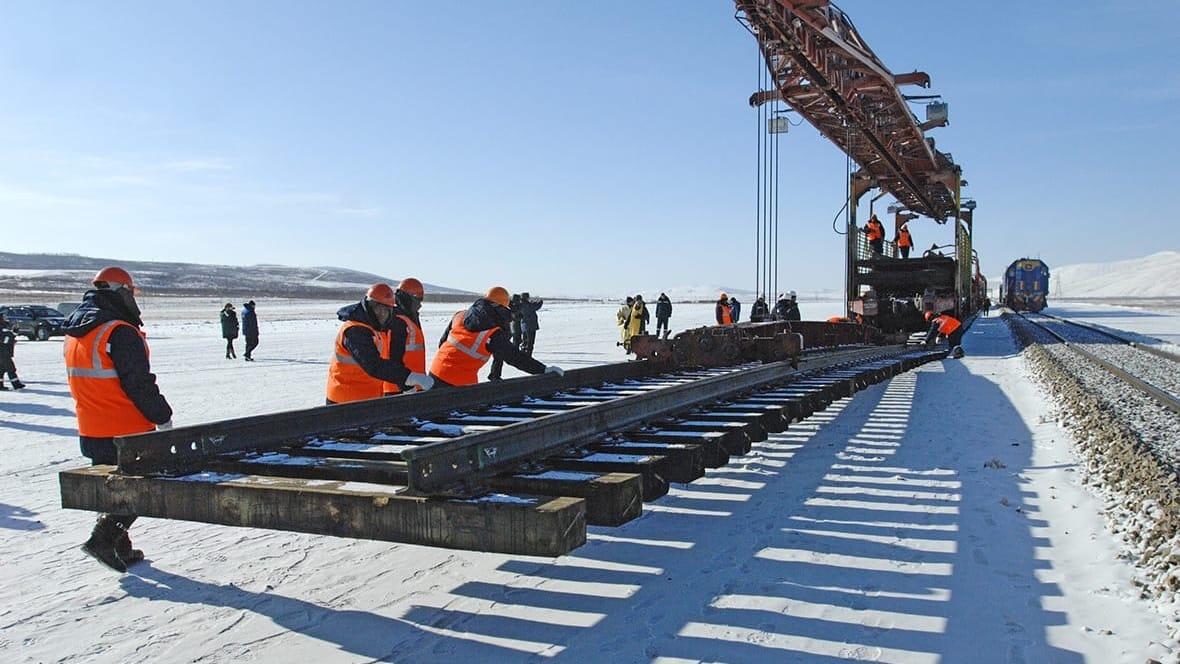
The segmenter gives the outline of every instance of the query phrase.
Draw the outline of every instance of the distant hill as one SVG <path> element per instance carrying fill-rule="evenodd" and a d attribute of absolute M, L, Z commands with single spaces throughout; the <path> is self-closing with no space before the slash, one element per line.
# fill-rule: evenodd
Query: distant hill
<path fill-rule="evenodd" d="M 612 300 L 625 298 L 627 295 L 642 294 L 646 302 L 654 302 L 661 292 L 666 293 L 673 302 L 712 302 L 717 300 L 721 292 L 738 297 L 740 301 L 752 303 L 756 298 L 755 293 L 750 289 L 710 285 L 693 285 L 691 286 L 674 286 L 659 288 L 639 289 L 617 295 L 606 295 L 598 293 L 581 297 Z M 837 290 L 798 290 L 797 294 L 799 301 L 819 301 L 840 300 L 842 295 Z M 779 291 L 784 293 L 791 289 L 780 283 Z M 771 294 L 772 299 L 777 296 Z"/>
<path fill-rule="evenodd" d="M 1180 297 L 1180 251 L 1162 251 L 1148 256 L 1126 260 L 1101 263 L 1090 263 L 1059 266 L 1049 265 L 1050 271 L 1049 297 L 1077 298 L 1092 297 L 1098 298 L 1113 297 Z M 998 276 L 988 281 L 995 288 L 1002 282 Z"/>
<path fill-rule="evenodd" d="M 17 254 L 0 252 L 0 291 L 76 294 L 87 287 L 95 272 L 105 266 L 116 264 L 127 268 L 136 279 L 137 286 L 154 295 L 232 296 L 263 297 L 324 298 L 356 297 L 357 292 L 376 282 L 387 282 L 395 285 L 401 279 L 337 267 L 295 267 L 272 265 L 237 266 L 165 262 L 130 261 L 63 254 Z M 462 290 L 424 283 L 427 294 L 437 299 L 467 299 L 474 294 Z"/>

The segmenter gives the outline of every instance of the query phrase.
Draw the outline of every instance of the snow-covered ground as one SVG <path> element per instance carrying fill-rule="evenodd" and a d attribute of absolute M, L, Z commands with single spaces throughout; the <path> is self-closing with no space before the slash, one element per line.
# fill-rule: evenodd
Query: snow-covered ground
<path fill-rule="evenodd" d="M 1061 304 L 1051 304 L 1044 313 L 1072 319 L 1138 335 L 1122 335 L 1132 340 L 1161 347 L 1172 352 L 1180 352 L 1180 314 L 1157 311 L 1136 307 L 1078 302 L 1070 302 Z"/>
<path fill-rule="evenodd" d="M 592 528 L 588 545 L 558 560 L 487 554 L 145 519 L 132 532 L 150 559 L 121 577 L 78 552 L 94 517 L 58 508 L 57 471 L 80 464 L 70 401 L 61 365 L 61 341 L 18 344 L 17 361 L 29 390 L 0 393 L 0 648 L 4 662 L 309 661 L 555 661 L 578 662 L 789 661 L 1134 662 L 1175 659 L 1165 628 L 1131 583 L 1132 571 L 1103 525 L 1101 501 L 1079 484 L 1069 438 L 1058 428 L 1004 326 L 996 319 L 981 319 L 965 338 L 966 360 L 935 363 L 860 393 L 755 447 L 752 453 L 646 507 L 643 517 L 617 529 Z M 224 360 L 212 301 L 154 299 L 145 304 L 154 366 L 180 424 L 321 404 L 336 303 L 258 301 L 263 338 L 256 364 Z M 545 305 L 537 353 L 544 362 L 573 366 L 619 360 L 613 305 Z M 710 321 L 711 305 L 682 305 L 672 319 L 677 329 Z M 424 321 L 428 337 L 437 337 L 453 305 L 431 305 Z M 835 314 L 838 303 L 804 303 L 805 318 Z"/>

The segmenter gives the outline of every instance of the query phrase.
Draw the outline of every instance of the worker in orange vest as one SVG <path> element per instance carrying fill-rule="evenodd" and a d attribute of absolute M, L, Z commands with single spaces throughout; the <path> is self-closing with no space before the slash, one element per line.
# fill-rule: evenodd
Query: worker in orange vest
<path fill-rule="evenodd" d="M 728 295 L 722 291 L 717 301 L 715 307 L 715 318 L 718 325 L 728 326 L 734 324 L 733 312 Z"/>
<path fill-rule="evenodd" d="M 386 359 L 400 356 L 403 366 L 413 374 L 421 374 L 427 381 L 425 341 L 420 322 L 419 313 L 424 297 L 424 287 L 418 279 L 411 277 L 402 280 L 394 293 L 396 304 L 381 356 Z M 386 397 L 404 392 L 397 383 L 383 382 L 383 391 Z"/>
<path fill-rule="evenodd" d="M 510 300 L 508 291 L 500 286 L 494 286 L 465 310 L 456 312 L 444 331 L 432 363 L 430 373 L 436 384 L 443 386 L 468 386 L 477 384 L 479 370 L 493 357 L 530 374 L 553 373 L 564 376 L 564 371 L 558 366 L 547 366 L 536 360 L 512 344 L 511 333 L 512 314 L 509 308 Z"/>
<path fill-rule="evenodd" d="M 907 224 L 903 224 L 899 227 L 895 241 L 903 259 L 907 259 L 913 246 L 913 240 Z"/>
<path fill-rule="evenodd" d="M 94 465 L 118 463 L 113 438 L 171 427 L 172 409 L 158 389 L 155 376 L 150 371 L 149 352 L 140 311 L 135 300 L 135 288 L 131 276 L 121 267 L 105 267 L 92 280 L 94 288 L 86 292 L 81 303 L 70 315 L 63 326 L 65 334 L 64 357 L 69 388 L 74 399 L 81 451 Z M 90 537 L 82 546 L 83 551 L 114 570 L 125 572 L 128 565 L 143 560 L 143 552 L 133 547 L 127 530 L 136 519 L 135 514 L 104 514 L 99 517 Z"/>
<path fill-rule="evenodd" d="M 879 255 L 883 252 L 884 228 L 874 212 L 863 229 L 869 244 L 874 254 Z"/>
<path fill-rule="evenodd" d="M 964 352 L 961 346 L 961 340 L 965 330 L 961 322 L 948 311 L 930 319 L 930 327 L 926 339 L 926 345 L 932 345 L 936 337 L 945 338 L 954 357 L 958 358 L 963 356 Z"/>
<path fill-rule="evenodd" d="M 326 393 L 327 404 L 342 403 L 380 397 L 384 394 L 383 383 L 391 383 L 403 391 L 407 386 L 425 390 L 430 389 L 433 383 L 428 374 L 412 372 L 403 362 L 403 357 L 382 357 L 387 345 L 388 330 L 395 315 L 396 301 L 394 291 L 388 284 L 378 283 L 370 287 L 362 301 L 338 310 L 338 319 L 344 321 L 336 336 L 334 353 L 329 366 Z"/>

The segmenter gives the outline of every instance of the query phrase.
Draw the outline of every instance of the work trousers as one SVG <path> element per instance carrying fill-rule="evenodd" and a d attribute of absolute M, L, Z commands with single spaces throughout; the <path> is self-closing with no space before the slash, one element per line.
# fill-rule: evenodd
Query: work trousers
<path fill-rule="evenodd" d="M 0 356 L 0 384 L 2 384 L 2 380 L 5 375 L 14 383 L 19 381 L 19 377 L 17 375 L 17 370 L 13 358 L 10 356 Z"/>
<path fill-rule="evenodd" d="M 83 455 L 90 458 L 92 466 L 99 465 L 113 465 L 117 463 L 116 449 L 111 438 L 96 438 L 80 437 L 80 445 Z M 116 523 L 126 532 L 138 517 L 133 514 L 119 513 L 121 514 L 105 514 L 106 518 Z"/>
<path fill-rule="evenodd" d="M 656 335 L 659 336 L 661 329 L 666 332 L 669 332 L 669 318 L 657 317 L 657 324 Z"/>
<path fill-rule="evenodd" d="M 245 339 L 245 349 L 244 356 L 249 359 L 253 350 L 256 349 L 259 344 L 259 338 L 255 337 L 247 336 Z"/>

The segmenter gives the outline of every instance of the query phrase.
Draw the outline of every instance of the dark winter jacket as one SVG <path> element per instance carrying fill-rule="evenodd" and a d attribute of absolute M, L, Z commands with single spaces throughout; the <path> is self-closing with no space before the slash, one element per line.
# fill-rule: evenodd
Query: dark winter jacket
<path fill-rule="evenodd" d="M 344 332 L 343 344 L 345 348 L 365 373 L 374 378 L 396 384 L 402 390 L 406 390 L 405 381 L 411 372 L 403 365 L 401 353 L 386 360 L 381 357 L 381 349 L 376 345 L 371 330 L 358 326 L 353 326 Z M 363 301 L 338 309 L 337 316 L 342 321 L 354 321 L 363 323 L 377 330 L 381 330 Z M 392 319 L 399 324 L 402 333 L 401 348 L 405 342 L 405 325 L 398 319 Z"/>
<path fill-rule="evenodd" d="M 521 327 L 523 331 L 534 331 L 539 330 L 539 324 L 537 312 L 543 305 L 543 300 L 526 300 L 522 299 L 518 304 L 518 308 L 521 318 Z"/>
<path fill-rule="evenodd" d="M 785 298 L 779 300 L 776 304 L 773 317 L 777 320 L 790 321 L 799 321 L 801 318 L 797 302 Z"/>
<path fill-rule="evenodd" d="M 473 332 L 495 329 L 488 339 L 487 347 L 495 358 L 530 374 L 540 374 L 545 372 L 545 365 L 520 350 L 511 341 L 509 329 L 511 324 L 512 314 L 508 309 L 497 305 L 481 297 L 473 303 L 464 314 L 462 326 Z M 439 342 L 439 348 L 445 343 L 451 332 L 451 324 L 449 320 Z M 538 309 L 541 301 L 537 301 Z"/>
<path fill-rule="evenodd" d="M 763 298 L 757 299 L 752 307 L 750 320 L 753 322 L 762 322 L 770 319 L 770 315 L 769 307 Z"/>
<path fill-rule="evenodd" d="M 735 298 L 730 297 L 730 302 L 732 318 L 733 323 L 737 324 L 740 320 L 741 307 L 741 303 Z"/>
<path fill-rule="evenodd" d="M 672 304 L 669 298 L 662 296 L 657 300 L 656 311 L 656 317 L 660 320 L 666 320 L 670 318 L 672 314 Z"/>
<path fill-rule="evenodd" d="M 0 358 L 10 359 L 14 357 L 15 345 L 17 341 L 16 334 L 8 327 L 6 323 L 0 323 Z"/>
<path fill-rule="evenodd" d="M 239 323 L 237 315 L 233 310 L 227 310 L 223 309 L 220 314 L 220 319 L 223 339 L 236 339 L 239 334 Z"/>
<path fill-rule="evenodd" d="M 149 359 L 145 345 L 139 334 L 125 326 L 117 326 L 109 336 L 109 353 L 123 390 L 131 401 L 147 420 L 160 425 L 171 420 L 173 411 L 156 386 L 156 377 L 151 373 Z M 123 320 L 139 328 L 143 324 L 137 313 L 129 311 L 115 292 L 91 290 L 86 293 L 81 304 L 69 316 L 62 327 L 66 335 L 78 338 L 83 337 L 97 327 L 111 320 Z M 97 462 L 114 463 L 114 449 L 109 438 L 80 437 L 83 454 Z"/>
<path fill-rule="evenodd" d="M 258 322 L 254 304 L 249 303 L 243 304 L 243 310 L 241 316 L 241 323 L 243 336 L 248 339 L 257 339 L 259 336 Z"/>

